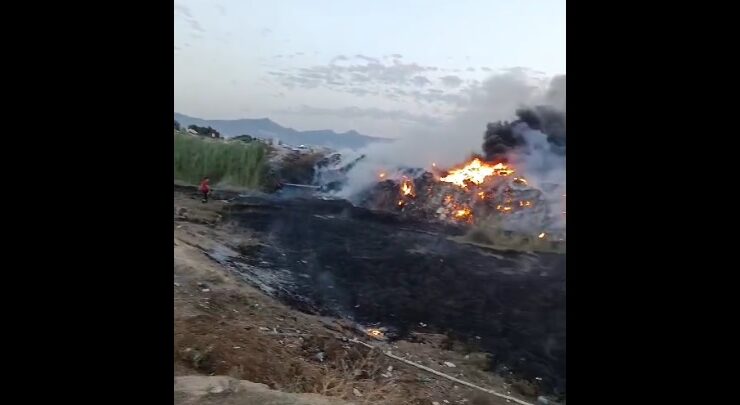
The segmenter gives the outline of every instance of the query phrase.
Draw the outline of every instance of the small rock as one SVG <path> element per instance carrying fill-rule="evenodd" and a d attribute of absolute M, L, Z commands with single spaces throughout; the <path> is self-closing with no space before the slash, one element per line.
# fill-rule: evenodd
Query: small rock
<path fill-rule="evenodd" d="M 549 405 L 549 401 L 544 397 L 542 396 L 538 396 L 536 404 L 539 405 Z"/>
<path fill-rule="evenodd" d="M 210 292 L 210 289 L 206 288 L 204 289 L 202 289 L 201 292 L 205 293 Z"/>
<path fill-rule="evenodd" d="M 180 287 L 180 284 L 176 282 L 174 284 L 175 287 Z"/>
<path fill-rule="evenodd" d="M 433 400 L 432 405 L 440 405 L 440 403 L 436 401 L 434 401 Z"/>
<path fill-rule="evenodd" d="M 241 347 L 239 346 L 233 346 L 233 349 L 241 349 Z"/>
<path fill-rule="evenodd" d="M 471 357 L 469 355 L 465 355 L 464 358 L 465 359 L 467 360 Z"/>
<path fill-rule="evenodd" d="M 357 388 L 353 388 L 353 394 L 358 397 L 362 397 L 363 395 Z"/>
<path fill-rule="evenodd" d="M 221 393 L 225 391 L 224 387 L 219 385 L 220 386 L 215 386 L 209 389 L 209 392 L 213 394 L 217 394 Z"/>
<path fill-rule="evenodd" d="M 270 329 L 266 327 L 262 326 L 260 326 L 259 329 L 261 331 L 270 331 Z"/>
<path fill-rule="evenodd" d="M 446 404 L 447 404 L 451 403 L 447 400 L 444 400 L 442 401 Z"/>
<path fill-rule="evenodd" d="M 392 372 L 393 370 L 393 366 L 388 366 L 387 370 L 388 372 Z"/>
<path fill-rule="evenodd" d="M 314 355 L 314 356 L 318 361 L 323 362 L 325 358 L 325 354 L 324 352 L 320 352 Z"/>
<path fill-rule="evenodd" d="M 207 284 L 201 282 L 197 284 L 198 287 L 202 289 L 206 289 L 209 288 Z"/>
<path fill-rule="evenodd" d="M 425 327 L 429 325 L 425 324 L 427 323 L 419 322 L 419 324 L 421 327 Z"/>
<path fill-rule="evenodd" d="M 455 368 L 457 366 L 453 363 L 449 362 L 444 362 L 444 365 L 451 368 Z"/>

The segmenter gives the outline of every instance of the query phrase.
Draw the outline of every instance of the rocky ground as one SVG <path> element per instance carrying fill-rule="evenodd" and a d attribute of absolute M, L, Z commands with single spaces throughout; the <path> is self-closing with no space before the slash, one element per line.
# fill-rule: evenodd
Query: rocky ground
<path fill-rule="evenodd" d="M 243 229 L 236 232 L 226 213 L 229 203 L 216 200 L 203 205 L 186 187 L 175 191 L 174 250 L 174 350 L 176 404 L 343 404 L 505 404 L 511 401 L 461 385 L 383 355 L 380 351 L 388 351 L 401 357 L 482 387 L 532 403 L 537 402 L 538 388 L 530 383 L 503 378 L 490 372 L 487 355 L 437 334 L 412 333 L 406 340 L 390 342 L 372 340 L 349 321 L 304 313 L 283 304 L 253 284 L 247 283 L 242 274 L 214 259 L 214 252 L 225 248 L 249 255 L 253 247 L 271 243 L 257 234 L 251 235 Z M 356 338 L 381 349 L 370 349 L 354 341 Z"/>

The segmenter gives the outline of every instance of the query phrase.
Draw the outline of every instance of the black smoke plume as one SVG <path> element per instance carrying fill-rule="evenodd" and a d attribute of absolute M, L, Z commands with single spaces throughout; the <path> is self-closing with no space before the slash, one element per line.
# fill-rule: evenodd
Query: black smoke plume
<path fill-rule="evenodd" d="M 538 106 L 533 108 L 522 108 L 516 111 L 517 120 L 511 121 L 500 121 L 488 124 L 484 137 L 483 150 L 488 161 L 507 161 L 509 156 L 516 148 L 525 146 L 527 142 L 526 132 L 534 130 L 541 132 L 547 136 L 547 141 L 550 145 L 550 150 L 559 155 L 565 155 L 566 143 L 566 114 L 550 106 Z"/>

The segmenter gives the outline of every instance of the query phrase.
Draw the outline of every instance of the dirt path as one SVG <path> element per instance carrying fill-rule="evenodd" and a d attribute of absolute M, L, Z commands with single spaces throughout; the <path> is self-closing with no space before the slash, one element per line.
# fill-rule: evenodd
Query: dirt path
<path fill-rule="evenodd" d="M 505 400 L 477 392 L 388 358 L 349 341 L 353 338 L 366 339 L 348 322 L 311 315 L 293 310 L 243 281 L 237 273 L 216 263 L 206 253 L 215 249 L 238 249 L 248 251 L 249 246 L 265 242 L 229 231 L 229 224 L 223 223 L 223 207 L 228 204 L 217 200 L 204 205 L 187 193 L 175 192 L 174 252 L 175 376 L 226 376 L 261 384 L 282 392 L 319 394 L 359 404 L 507 404 Z M 485 354 L 465 352 L 439 335 L 415 334 L 413 340 L 379 344 L 382 348 L 405 358 L 478 385 L 515 396 L 534 403 L 537 395 L 536 389 L 524 383 L 509 382 L 484 370 L 489 365 Z M 202 381 L 178 379 L 176 404 L 214 403 L 211 394 L 195 395 L 194 391 L 203 392 Z M 270 402 L 244 402 L 249 395 L 237 394 L 217 403 L 274 403 Z M 188 381 L 202 388 L 183 388 L 183 381 Z M 273 402 L 277 404 L 300 404 L 304 402 Z M 230 384 L 253 387 L 248 383 L 236 383 Z M 323 402 L 305 402 L 318 405 Z"/>

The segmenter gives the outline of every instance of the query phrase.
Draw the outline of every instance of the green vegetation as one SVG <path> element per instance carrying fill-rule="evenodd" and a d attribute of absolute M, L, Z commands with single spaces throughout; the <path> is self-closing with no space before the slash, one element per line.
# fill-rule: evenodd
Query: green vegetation
<path fill-rule="evenodd" d="M 267 146 L 260 142 L 232 142 L 189 135 L 175 131 L 174 136 L 174 163 L 175 179 L 192 184 L 198 184 L 203 177 L 208 176 L 211 180 L 211 184 L 216 184 L 242 188 L 258 188 L 263 186 L 267 173 Z"/>

